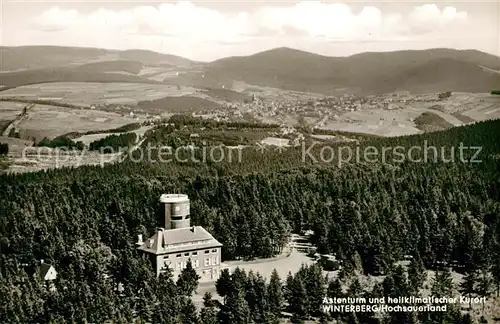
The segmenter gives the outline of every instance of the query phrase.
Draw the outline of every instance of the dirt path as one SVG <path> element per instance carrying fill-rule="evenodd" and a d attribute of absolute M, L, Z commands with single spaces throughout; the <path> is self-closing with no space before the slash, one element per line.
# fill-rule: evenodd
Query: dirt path
<path fill-rule="evenodd" d="M 141 147 L 142 143 L 143 144 L 147 137 L 145 135 L 145 131 L 141 138 L 139 134 L 137 134 L 137 140 L 135 145 L 126 151 L 125 152 L 116 154 L 113 160 L 109 162 L 114 163 L 118 162 L 119 163 L 124 161 L 129 153 L 131 153 L 137 149 Z"/>

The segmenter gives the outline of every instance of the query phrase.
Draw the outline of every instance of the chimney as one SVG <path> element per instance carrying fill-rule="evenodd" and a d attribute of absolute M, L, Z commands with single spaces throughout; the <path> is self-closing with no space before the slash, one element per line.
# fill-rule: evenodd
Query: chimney
<path fill-rule="evenodd" d="M 160 227 L 158 228 L 157 229 L 157 235 L 156 246 L 154 247 L 157 251 L 163 248 L 164 246 L 164 242 L 163 233 L 165 230 L 166 229 Z"/>
<path fill-rule="evenodd" d="M 140 234 L 138 236 L 138 241 L 136 243 L 137 246 L 139 246 L 143 245 L 143 236 L 144 235 Z"/>

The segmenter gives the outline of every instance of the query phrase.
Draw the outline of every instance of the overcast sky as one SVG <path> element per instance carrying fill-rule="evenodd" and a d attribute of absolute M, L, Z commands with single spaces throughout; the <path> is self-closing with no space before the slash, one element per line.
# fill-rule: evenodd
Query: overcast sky
<path fill-rule="evenodd" d="M 2 0 L 0 43 L 6 46 L 29 45 L 55 45 L 97 47 L 113 49 L 147 49 L 159 52 L 173 54 L 197 60 L 208 61 L 227 56 L 246 55 L 276 47 L 286 46 L 331 56 L 343 56 L 366 51 L 389 51 L 403 49 L 419 49 L 441 47 L 482 50 L 500 56 L 500 0 L 486 1 L 459 1 L 447 2 L 438 0 L 430 3 L 410 1 L 377 1 L 371 2 L 347 1 L 340 3 L 328 1 L 277 2 L 261 1 L 180 1 L 176 2 L 118 1 L 107 2 L 97 1 L 44 1 L 30 0 L 22 1 Z"/>

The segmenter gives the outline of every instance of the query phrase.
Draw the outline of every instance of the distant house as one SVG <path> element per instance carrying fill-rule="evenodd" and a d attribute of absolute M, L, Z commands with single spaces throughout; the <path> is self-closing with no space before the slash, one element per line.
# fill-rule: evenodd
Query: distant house
<path fill-rule="evenodd" d="M 49 264 L 46 263 L 45 264 L 43 260 L 41 262 L 40 271 L 39 275 L 41 279 L 48 281 L 51 281 L 56 279 L 57 277 L 57 272 L 53 266 Z"/>

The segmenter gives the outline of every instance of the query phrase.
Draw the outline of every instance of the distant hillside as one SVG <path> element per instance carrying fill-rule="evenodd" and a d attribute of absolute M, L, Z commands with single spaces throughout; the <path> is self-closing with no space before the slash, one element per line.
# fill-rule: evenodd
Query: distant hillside
<path fill-rule="evenodd" d="M 88 48 L 45 46 L 25 46 L 21 47 L 0 47 L 0 70 L 10 72 L 1 74 L 0 84 L 10 87 L 36 83 L 63 81 L 106 82 L 133 82 L 156 83 L 160 81 L 148 80 L 148 76 L 161 75 L 166 72 L 175 75 L 164 79 L 164 83 L 202 88 L 230 88 L 235 79 L 260 86 L 267 86 L 291 90 L 329 94 L 352 93 L 374 94 L 403 90 L 414 92 L 442 92 L 446 91 L 485 92 L 500 88 L 500 73 L 494 72 L 500 70 L 500 58 L 492 55 L 473 50 L 434 49 L 426 50 L 411 50 L 377 53 L 365 53 L 344 57 L 330 57 L 288 48 L 278 48 L 247 56 L 225 58 L 208 63 L 194 62 L 181 57 L 144 50 L 127 50 L 123 51 Z M 139 71 L 146 72 L 139 77 Z"/>
<path fill-rule="evenodd" d="M 137 61 L 142 62 L 149 65 L 166 65 L 186 67 L 192 66 L 195 62 L 185 58 L 173 55 L 167 54 L 161 54 L 156 52 L 145 50 L 127 50 L 119 52 L 119 56 L 121 59 Z"/>
<path fill-rule="evenodd" d="M 134 75 L 119 74 L 100 72 L 100 73 L 93 70 L 86 70 L 83 68 L 75 67 L 77 68 L 54 68 L 40 69 L 17 72 L 0 73 L 0 84 L 6 86 L 2 90 L 24 85 L 52 82 L 119 82 L 142 83 L 161 84 L 157 81 L 144 79 Z"/>
<path fill-rule="evenodd" d="M 463 51 L 447 49 L 437 49 L 417 51 L 403 51 L 379 53 L 364 53 L 346 57 L 328 57 L 288 48 L 279 48 L 247 56 L 226 58 L 212 62 L 205 68 L 205 74 L 212 78 L 232 78 L 250 83 L 301 91 L 311 91 L 327 93 L 344 92 L 353 92 L 376 93 L 398 90 L 421 91 L 425 92 L 432 91 L 489 91 L 493 87 L 500 85 L 500 76 L 486 71 L 478 65 L 495 69 L 500 66 L 499 58 L 479 51 Z M 469 78 L 463 77 L 472 72 Z"/>
<path fill-rule="evenodd" d="M 117 60 L 115 61 L 103 61 L 91 63 L 84 64 L 75 68 L 79 71 L 86 72 L 94 72 L 98 73 L 103 72 L 125 72 L 133 74 L 138 74 L 143 67 L 143 63 L 138 61 L 126 60 Z"/>
<path fill-rule="evenodd" d="M 79 65 L 89 63 L 104 61 L 137 61 L 146 64 L 167 64 L 175 66 L 190 66 L 193 62 L 185 58 L 173 55 L 159 53 L 143 50 L 127 50 L 123 51 L 92 48 L 49 46 L 22 46 L 18 47 L 0 47 L 0 71 L 12 71 L 32 69 L 61 67 L 71 65 Z"/>
<path fill-rule="evenodd" d="M 493 87 L 500 85 L 500 75 L 486 71 L 478 65 L 468 62 L 451 59 L 435 59 L 407 69 L 402 69 L 400 73 L 396 74 L 391 78 L 381 80 L 372 88 L 379 92 L 386 92 L 394 90 L 411 90 L 415 92 L 447 91 L 464 92 L 487 92 Z"/>
<path fill-rule="evenodd" d="M 65 47 L 53 46 L 22 46 L 18 47 L 0 47 L 0 71 L 13 71 L 23 69 L 33 69 L 57 67 L 78 63 L 86 63 L 98 60 L 107 55 L 115 53 L 109 50 L 93 48 Z"/>

